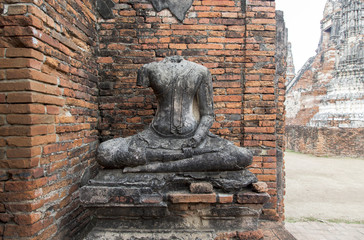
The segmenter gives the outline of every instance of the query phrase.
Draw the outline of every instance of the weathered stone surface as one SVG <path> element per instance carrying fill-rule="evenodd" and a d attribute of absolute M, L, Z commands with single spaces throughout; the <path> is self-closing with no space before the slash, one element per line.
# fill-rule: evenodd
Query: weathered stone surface
<path fill-rule="evenodd" d="M 296 238 L 289 232 L 285 229 L 285 227 L 284 222 L 264 221 L 260 221 L 259 223 L 259 227 L 262 231 L 263 229 L 264 239 L 269 239 L 288 240 L 296 240 Z"/>
<path fill-rule="evenodd" d="M 238 189 L 242 189 L 248 186 L 252 183 L 257 181 L 256 176 L 250 172 L 246 170 L 240 171 L 227 171 L 218 173 L 214 172 L 206 173 L 200 174 L 202 173 L 187 173 L 183 174 L 184 178 L 192 178 L 197 180 L 201 180 L 210 182 L 216 189 L 220 189 L 226 192 L 238 191 Z"/>
<path fill-rule="evenodd" d="M 256 208 L 262 207 L 262 203 L 255 206 L 250 204 L 245 206 L 241 204 L 211 204 L 189 203 L 185 211 L 178 210 L 174 211 L 171 205 L 168 212 L 166 208 L 147 206 L 138 208 L 126 206 L 117 208 L 100 208 L 95 210 L 96 223 L 85 239 L 98 239 L 102 237 L 109 239 L 137 239 L 144 236 L 144 239 L 213 239 L 223 235 L 228 232 L 245 233 L 257 231 L 259 212 Z"/>
<path fill-rule="evenodd" d="M 169 240 L 191 240 L 210 239 L 214 239 L 214 235 L 213 231 L 203 231 L 179 230 L 175 230 L 172 232 L 166 229 L 154 230 L 148 230 L 134 229 L 128 230 L 126 229 L 122 230 L 108 231 L 102 228 L 94 229 L 92 229 L 94 230 L 87 235 L 87 237 L 83 239 L 86 240 L 105 239 L 112 240 L 154 240 L 158 239 Z"/>
<path fill-rule="evenodd" d="M 238 232 L 238 235 L 239 239 L 245 239 L 254 240 L 258 240 L 263 239 L 264 235 L 262 231 L 260 230 L 256 230 L 258 231 L 242 232 Z"/>
<path fill-rule="evenodd" d="M 285 181 L 283 153 L 285 150 L 285 141 L 283 137 L 285 130 L 285 117 L 286 112 L 284 106 L 285 93 L 285 89 L 279 91 L 277 96 L 278 102 L 278 108 L 277 115 L 276 127 L 278 135 L 277 136 L 277 143 L 274 145 L 276 157 L 276 166 L 274 163 L 272 167 L 276 169 L 275 177 L 276 181 L 276 196 L 274 196 L 277 200 L 273 200 L 273 205 L 277 206 L 278 211 L 279 215 L 283 216 L 284 212 L 283 203 L 284 195 Z M 275 54 L 276 64 L 276 73 L 274 82 L 277 87 L 285 85 L 287 75 L 286 75 L 288 67 L 288 59 L 286 64 L 285 61 L 289 55 L 288 42 L 288 31 L 284 21 L 283 12 L 279 11 L 276 11 L 275 19 L 276 21 L 276 50 Z M 271 220 L 277 220 L 276 216 L 272 216 Z M 274 211 L 271 211 L 270 214 L 275 215 Z M 266 178 L 262 178 L 261 181 L 266 181 Z M 266 204 L 265 207 L 268 208 L 272 208 Z"/>
<path fill-rule="evenodd" d="M 121 204 L 117 206 L 112 206 L 105 204 L 98 207 L 93 206 L 94 211 L 93 212 L 95 217 L 101 219 L 113 219 L 126 218 L 125 222 L 123 222 L 123 226 L 132 227 L 136 223 L 141 226 L 144 224 L 144 228 L 150 228 L 153 226 L 149 221 L 143 222 L 143 219 L 154 218 L 165 218 L 171 215 L 170 211 L 168 209 L 166 204 L 155 205 L 149 204 L 137 205 L 125 204 Z M 115 223 L 113 227 L 112 224 L 105 225 L 111 228 L 112 227 L 117 228 L 119 224 Z M 135 220 L 135 219 L 139 219 L 139 222 Z M 172 227 L 172 225 L 168 225 L 168 227 Z"/>
<path fill-rule="evenodd" d="M 108 19 L 113 18 L 114 16 L 112 10 L 112 9 L 115 5 L 115 3 L 111 0 L 97 0 L 95 1 L 96 5 L 96 8 L 97 10 L 103 18 Z"/>
<path fill-rule="evenodd" d="M 287 44 L 287 56 L 286 60 L 287 64 L 286 77 L 286 83 L 292 81 L 294 78 L 296 74 L 295 69 L 293 58 L 292 49 L 292 45 L 289 41 Z"/>
<path fill-rule="evenodd" d="M 197 183 L 191 183 L 190 188 L 190 192 L 193 193 L 212 193 L 213 191 L 213 185 L 212 187 L 211 183 L 205 182 L 199 182 Z"/>
<path fill-rule="evenodd" d="M 258 231 L 237 232 L 224 233 L 220 233 L 215 239 L 216 240 L 237 239 L 242 240 L 258 240 L 263 239 L 264 235 L 262 231 L 260 230 L 256 230 Z"/>
<path fill-rule="evenodd" d="M 268 192 L 268 185 L 264 182 L 257 182 L 252 184 L 253 190 L 259 193 L 263 193 Z"/>
<path fill-rule="evenodd" d="M 140 200 L 141 195 L 150 195 L 153 193 L 151 189 L 147 187 L 140 188 L 130 187 L 105 186 L 85 186 L 80 189 L 80 201 L 85 204 L 90 205 L 97 205 L 101 204 L 106 206 L 107 205 L 132 204 L 141 204 L 141 198 Z"/>
<path fill-rule="evenodd" d="M 247 204 L 251 203 L 254 204 L 263 204 L 269 200 L 270 198 L 269 194 L 267 193 L 260 193 L 246 192 L 242 192 L 237 194 L 237 199 L 238 203 L 242 203 Z"/>
<path fill-rule="evenodd" d="M 182 0 L 184 1 L 176 0 L 149 0 L 152 4 L 155 10 L 158 12 L 164 9 L 169 9 L 174 16 L 180 21 L 183 21 L 187 12 L 192 5 L 193 1 L 194 0 Z"/>
<path fill-rule="evenodd" d="M 149 189 L 156 193 L 162 193 L 170 191 L 176 191 L 181 190 L 188 191 L 191 183 L 200 182 L 208 182 L 217 190 L 224 192 L 232 192 L 239 191 L 247 187 L 251 184 L 258 181 L 257 180 L 256 176 L 247 170 L 223 172 L 196 172 L 188 173 L 190 172 L 182 173 L 123 173 L 123 171 L 119 169 L 111 170 L 104 170 L 106 169 L 100 171 L 96 177 L 90 180 L 88 185 L 84 188 L 90 188 L 96 186 L 106 186 L 123 188 L 126 187 L 130 188 Z"/>
<path fill-rule="evenodd" d="M 220 204 L 218 205 L 214 205 L 216 206 L 211 209 L 211 215 L 216 216 L 214 217 L 224 218 L 224 217 L 228 219 L 229 217 L 232 218 L 242 216 L 251 216 L 249 217 L 259 216 L 260 212 L 260 211 L 243 205 L 237 204 Z"/>

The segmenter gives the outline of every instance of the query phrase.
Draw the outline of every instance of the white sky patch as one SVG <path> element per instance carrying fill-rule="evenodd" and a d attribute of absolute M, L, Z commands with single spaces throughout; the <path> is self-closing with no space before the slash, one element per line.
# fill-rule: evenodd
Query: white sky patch
<path fill-rule="evenodd" d="M 328 0 L 276 0 L 276 9 L 284 11 L 284 17 L 286 25 L 288 29 L 288 39 L 292 44 L 292 52 L 296 71 L 297 73 L 307 60 L 314 55 L 319 43 L 321 33 L 320 26 L 320 22 L 323 17 L 324 8 L 327 1 Z"/>

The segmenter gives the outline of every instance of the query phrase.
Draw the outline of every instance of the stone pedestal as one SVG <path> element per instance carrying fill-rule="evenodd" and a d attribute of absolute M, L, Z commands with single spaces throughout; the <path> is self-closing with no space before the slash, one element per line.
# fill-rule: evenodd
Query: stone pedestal
<path fill-rule="evenodd" d="M 93 212 L 95 221 L 94 226 L 84 239 L 210 239 L 260 239 L 264 236 L 258 228 L 258 219 L 263 205 L 269 198 L 268 193 L 256 193 L 249 188 L 253 175 L 247 171 L 215 173 L 184 173 L 124 174 L 119 170 L 103 170 L 85 186 L 81 187 L 80 198 L 82 203 Z M 222 178 L 227 175 L 233 175 L 240 176 L 247 180 L 234 183 L 235 179 Z"/>

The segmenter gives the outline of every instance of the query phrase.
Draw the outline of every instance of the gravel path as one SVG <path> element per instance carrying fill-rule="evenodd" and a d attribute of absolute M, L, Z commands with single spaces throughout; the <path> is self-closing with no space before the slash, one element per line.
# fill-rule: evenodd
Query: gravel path
<path fill-rule="evenodd" d="M 359 240 L 364 239 L 364 158 L 359 159 L 349 158 L 316 157 L 309 155 L 291 152 L 285 152 L 286 179 L 286 190 L 285 201 L 286 221 L 285 228 L 298 240 L 339 240 L 343 239 L 348 240 Z"/>
<path fill-rule="evenodd" d="M 364 222 L 364 159 L 320 157 L 291 152 L 285 152 L 286 174 L 286 190 L 285 203 L 286 217 L 288 221 L 293 220 L 307 219 L 316 220 L 337 220 L 345 222 Z"/>

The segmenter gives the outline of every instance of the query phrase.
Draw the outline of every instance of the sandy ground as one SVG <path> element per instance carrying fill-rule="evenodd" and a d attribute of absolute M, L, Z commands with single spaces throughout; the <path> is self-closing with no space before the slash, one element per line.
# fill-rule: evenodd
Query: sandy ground
<path fill-rule="evenodd" d="M 349 158 L 314 157 L 314 156 L 291 152 L 285 152 L 286 172 L 286 188 L 285 205 L 286 217 L 288 221 L 293 220 L 339 220 L 345 222 L 364 222 L 364 158 L 359 159 Z"/>

